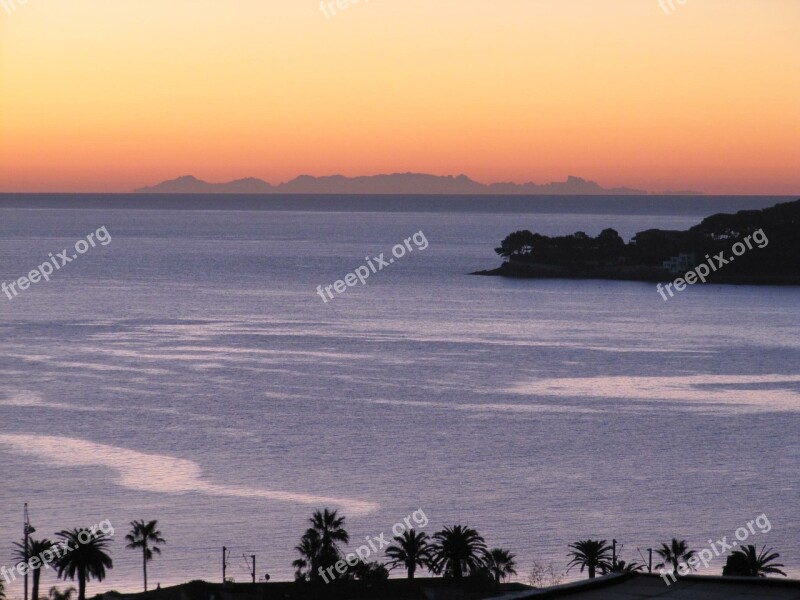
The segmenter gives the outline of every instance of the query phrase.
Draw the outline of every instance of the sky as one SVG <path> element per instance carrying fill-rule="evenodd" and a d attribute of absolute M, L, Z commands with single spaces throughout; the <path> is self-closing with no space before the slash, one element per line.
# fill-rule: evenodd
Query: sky
<path fill-rule="evenodd" d="M 123 192 L 189 173 L 212 182 L 254 176 L 277 184 L 301 174 L 354 176 L 407 171 L 469 176 L 481 182 L 506 181 L 545 183 L 576 175 L 607 186 L 629 186 L 653 191 L 693 189 L 712 194 L 800 194 L 800 0 L 671 0 L 608 0 L 338 0 L 346 9 L 321 5 L 318 0 L 29 0 L 0 0 L 0 192 Z"/>

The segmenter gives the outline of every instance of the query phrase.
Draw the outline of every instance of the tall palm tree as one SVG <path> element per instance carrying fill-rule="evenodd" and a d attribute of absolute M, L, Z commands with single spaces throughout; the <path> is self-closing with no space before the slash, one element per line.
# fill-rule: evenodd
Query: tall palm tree
<path fill-rule="evenodd" d="M 14 552 L 14 557 L 20 561 L 26 561 L 33 557 L 37 557 L 45 553 L 52 554 L 54 543 L 50 540 L 46 538 L 39 540 L 28 538 L 28 547 L 26 551 L 24 543 L 14 542 L 16 548 Z M 32 600 L 38 600 L 40 583 L 41 567 L 32 570 L 32 589 L 31 596 Z"/>
<path fill-rule="evenodd" d="M 80 528 L 69 530 L 63 530 L 56 535 L 69 545 L 69 551 L 59 557 L 56 564 L 57 573 L 59 578 L 78 579 L 78 600 L 85 600 L 86 582 L 94 578 L 101 582 L 106 576 L 106 569 L 113 569 L 112 559 L 107 552 L 110 538 L 101 532 Z"/>
<path fill-rule="evenodd" d="M 142 549 L 143 557 L 144 591 L 147 591 L 147 562 L 152 560 L 154 554 L 161 554 L 161 549 L 154 544 L 166 543 L 157 527 L 158 527 L 157 519 L 146 523 L 142 520 L 130 522 L 131 530 L 126 536 L 125 539 L 128 543 L 125 548 L 132 549 Z"/>
<path fill-rule="evenodd" d="M 317 580 L 320 576 L 319 571 L 332 566 L 341 558 L 342 554 L 339 544 L 347 544 L 349 540 L 349 535 L 344 526 L 346 518 L 338 515 L 336 510 L 332 511 L 326 508 L 322 512 L 315 511 L 309 521 L 311 525 L 302 538 L 300 544 L 296 549 L 303 555 L 303 559 L 307 564 L 302 568 L 307 568 L 309 577 L 313 580 Z"/>
<path fill-rule="evenodd" d="M 500 548 L 494 548 L 487 553 L 486 565 L 492 574 L 497 585 L 503 580 L 512 575 L 517 575 L 515 568 L 515 555 L 507 550 Z"/>
<path fill-rule="evenodd" d="M 74 587 L 70 587 L 60 592 L 57 587 L 54 586 L 50 588 L 48 596 L 50 600 L 72 600 L 72 596 L 76 591 Z"/>
<path fill-rule="evenodd" d="M 422 532 L 417 533 L 413 528 L 405 531 L 401 536 L 396 536 L 393 540 L 395 543 L 389 546 L 384 553 L 391 559 L 389 564 L 394 568 L 401 565 L 407 569 L 408 579 L 414 579 L 415 574 L 417 567 L 425 568 L 429 566 L 432 556 L 432 548 L 429 543 L 429 539 L 428 535 Z"/>
<path fill-rule="evenodd" d="M 736 550 L 729 556 L 728 563 L 723 572 L 724 575 L 746 576 L 757 577 L 765 577 L 770 574 L 787 575 L 780 568 L 786 565 L 775 562 L 780 556 L 779 553 L 773 552 L 773 547 L 767 550 L 765 544 L 762 548 L 760 552 L 758 552 L 755 545 L 747 545 Z"/>
<path fill-rule="evenodd" d="M 611 554 L 612 546 L 608 545 L 606 540 L 596 540 L 586 539 L 569 545 L 571 552 L 567 555 L 573 558 L 568 564 L 568 571 L 575 566 L 580 566 L 580 573 L 587 569 L 589 578 L 595 578 L 598 568 L 603 572 L 611 569 Z"/>
<path fill-rule="evenodd" d="M 460 580 L 464 575 L 476 573 L 484 566 L 487 549 L 484 539 L 477 531 L 471 528 L 459 525 L 444 528 L 444 529 L 434 534 L 433 539 L 432 552 L 433 556 L 431 564 L 434 571 Z"/>
<path fill-rule="evenodd" d="M 672 567 L 674 576 L 678 574 L 679 564 L 686 563 L 696 555 L 696 551 L 688 549 L 688 545 L 686 541 L 672 538 L 670 545 L 662 543 L 660 548 L 654 552 L 662 558 L 662 562 L 656 565 L 656 569 L 663 568 L 668 565 Z"/>

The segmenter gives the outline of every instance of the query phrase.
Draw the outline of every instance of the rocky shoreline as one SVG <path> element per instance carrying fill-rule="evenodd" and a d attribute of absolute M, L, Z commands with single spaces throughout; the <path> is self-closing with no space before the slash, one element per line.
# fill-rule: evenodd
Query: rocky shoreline
<path fill-rule="evenodd" d="M 569 267 L 536 263 L 522 263 L 508 260 L 498 268 L 470 273 L 471 275 L 494 276 L 523 279 L 571 279 L 637 281 L 653 283 L 666 283 L 684 275 L 682 273 L 671 273 L 664 268 L 649 266 L 604 266 L 573 268 Z M 714 280 L 707 283 L 735 285 L 773 285 L 777 286 L 788 285 L 800 285 L 800 276 L 788 275 L 782 276 L 770 275 L 726 276 L 718 274 Z"/>

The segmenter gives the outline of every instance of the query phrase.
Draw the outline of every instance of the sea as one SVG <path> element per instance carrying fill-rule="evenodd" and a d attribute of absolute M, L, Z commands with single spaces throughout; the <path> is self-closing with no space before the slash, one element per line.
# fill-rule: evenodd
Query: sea
<path fill-rule="evenodd" d="M 296 547 L 313 511 L 328 507 L 345 516 L 351 551 L 418 514 L 427 534 L 456 523 L 476 528 L 490 546 L 514 552 L 519 580 L 525 582 L 535 564 L 565 572 L 570 544 L 585 538 L 614 539 L 622 559 L 647 563 L 648 551 L 676 536 L 698 551 L 723 539 L 776 549 L 789 574 L 800 578 L 800 288 L 694 284 L 665 302 L 652 283 L 585 280 L 522 280 L 470 275 L 502 263 L 494 250 L 508 233 L 525 228 L 552 236 L 614 228 L 626 239 L 647 228 L 686 229 L 712 213 L 768 206 L 795 198 L 733 197 L 502 198 L 492 197 L 161 197 L 126 195 L 1 195 L 0 200 L 0 283 L 12 283 L 45 263 L 59 266 L 49 276 L 0 299 L 0 566 L 14 566 L 13 543 L 22 537 L 25 503 L 37 537 L 53 538 L 59 530 L 110 522 L 113 565 L 104 582 L 90 581 L 87 594 L 142 589 L 141 553 L 124 548 L 131 520 L 157 520 L 166 544 L 148 567 L 149 585 L 167 586 L 191 580 L 221 581 L 224 545 L 227 577 L 240 581 L 255 579 L 292 580 Z M 726 559 L 714 556 L 701 573 L 720 574 Z M 48 568 L 42 575 L 42 591 L 60 584 Z M 19 579 L 6 585 L 10 599 L 23 596 Z M 586 576 L 573 568 L 564 580 Z"/>

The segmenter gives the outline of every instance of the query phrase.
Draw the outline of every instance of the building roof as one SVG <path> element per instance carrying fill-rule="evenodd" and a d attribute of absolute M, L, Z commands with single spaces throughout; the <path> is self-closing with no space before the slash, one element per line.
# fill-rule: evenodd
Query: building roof
<path fill-rule="evenodd" d="M 551 598 L 586 600 L 800 600 L 800 580 L 791 580 L 780 578 L 757 578 L 723 577 L 691 575 L 680 577 L 669 585 L 657 574 L 629 573 L 631 574 L 615 574 L 549 588 L 497 596 L 491 600 L 543 600 Z"/>

